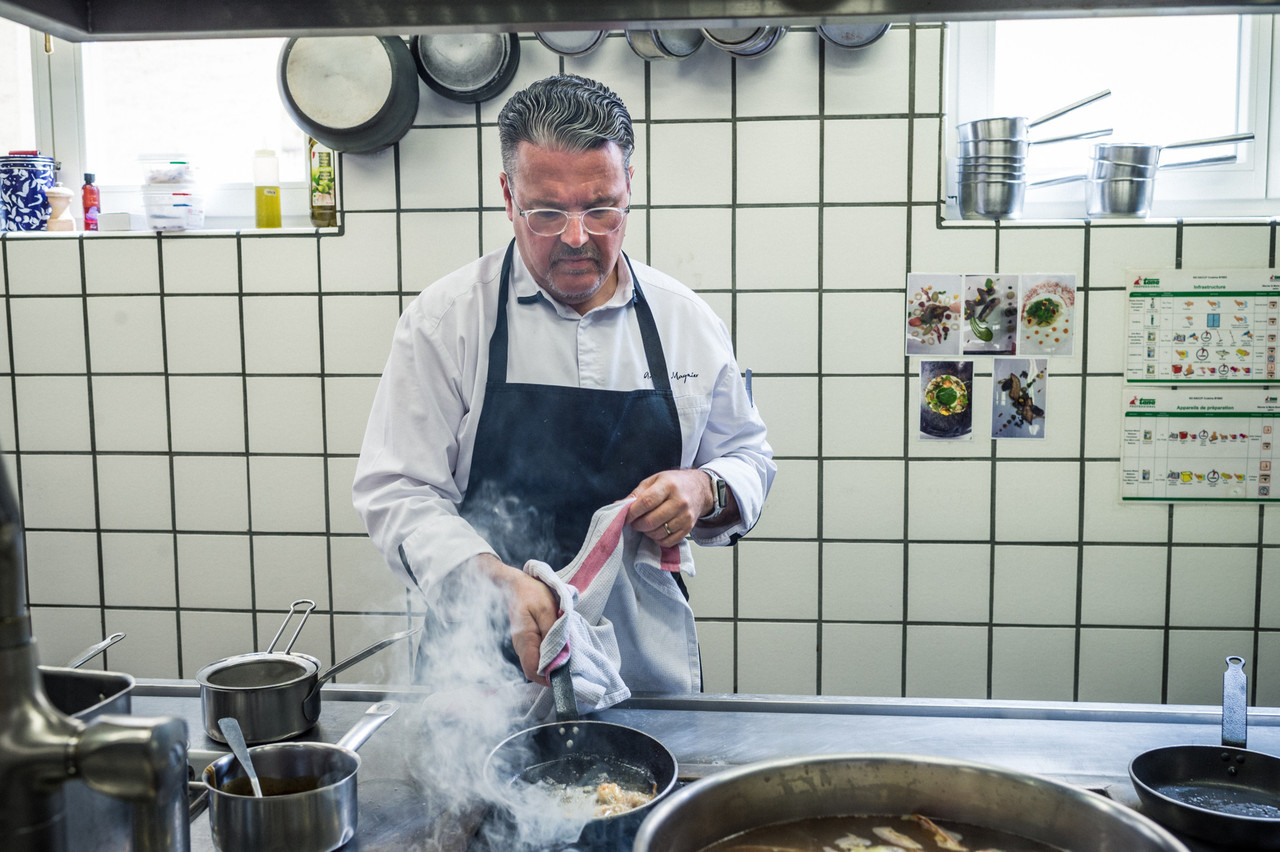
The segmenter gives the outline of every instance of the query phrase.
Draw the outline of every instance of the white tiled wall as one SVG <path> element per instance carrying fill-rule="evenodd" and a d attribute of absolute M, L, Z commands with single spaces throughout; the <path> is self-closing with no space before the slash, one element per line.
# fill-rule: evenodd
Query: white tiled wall
<path fill-rule="evenodd" d="M 515 88 L 563 68 L 603 79 L 626 99 L 637 122 L 636 183 L 626 249 L 697 288 L 730 326 L 778 455 L 779 474 L 762 522 L 737 548 L 700 551 L 692 601 L 700 617 L 707 689 L 721 691 L 1216 703 L 1224 655 L 1246 655 L 1259 703 L 1280 703 L 1280 530 L 1275 510 L 1251 506 L 1121 506 L 1116 499 L 1124 269 L 1129 266 L 1274 266 L 1274 225 L 938 223 L 943 28 L 896 26 L 870 49 L 843 52 L 796 28 L 765 58 L 736 61 L 707 45 L 689 61 L 645 64 L 616 33 L 588 58 L 562 60 L 526 36 Z M 310 596 L 320 605 L 296 646 L 329 662 L 405 625 L 406 596 L 367 541 L 348 490 L 368 409 L 399 310 L 422 286 L 511 238 L 499 191 L 495 100 L 475 107 L 443 100 L 424 86 L 416 125 L 398 145 L 375 155 L 342 157 L 343 234 L 5 235 L 0 244 L 7 308 L 0 359 L 0 452 L 19 489 L 28 526 L 28 587 L 43 660 L 57 662 L 116 629 L 129 637 L 106 653 L 106 664 L 140 676 L 191 676 L 204 662 L 267 645 L 293 599 Z M 1082 346 L 1054 368 L 1051 436 L 1040 442 L 921 443 L 914 438 L 918 366 L 902 354 L 901 310 L 908 271 L 1070 271 L 1081 281 Z M 398 646 L 363 663 L 343 680 L 403 679 L 409 650 Z"/>

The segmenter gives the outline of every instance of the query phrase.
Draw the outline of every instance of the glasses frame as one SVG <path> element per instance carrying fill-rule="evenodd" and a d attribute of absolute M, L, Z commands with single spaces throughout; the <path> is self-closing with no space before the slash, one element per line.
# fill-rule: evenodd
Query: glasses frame
<path fill-rule="evenodd" d="M 606 236 L 617 232 L 623 225 L 631 209 L 629 203 L 623 207 L 597 207 L 577 212 L 573 212 L 552 208 L 535 208 L 524 211 L 512 196 L 512 203 L 516 213 L 524 219 L 529 230 L 536 235 L 548 237 L 558 237 L 567 231 L 574 218 L 579 219 L 585 232 L 594 236 Z M 529 215 L 536 213 L 555 213 L 565 216 L 565 223 L 563 229 L 551 234 L 543 234 L 533 229 L 529 222 Z M 588 225 L 586 217 L 594 212 L 606 210 L 620 213 L 622 218 L 612 230 L 604 232 L 593 231 Z"/>

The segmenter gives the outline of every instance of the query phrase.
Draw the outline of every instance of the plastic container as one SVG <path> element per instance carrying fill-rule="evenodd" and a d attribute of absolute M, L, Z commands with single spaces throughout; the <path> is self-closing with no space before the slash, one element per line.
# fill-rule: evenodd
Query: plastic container
<path fill-rule="evenodd" d="M 264 150 L 255 151 L 254 162 L 255 209 L 255 226 L 260 229 L 281 227 L 281 215 L 278 158 L 273 150 Z"/>
<path fill-rule="evenodd" d="M 143 197 L 145 213 L 148 227 L 156 231 L 197 229 L 203 227 L 205 214 L 203 194 L 187 188 L 176 189 L 163 187 L 149 186 L 143 188 Z"/>
<path fill-rule="evenodd" d="M 185 154 L 144 154 L 139 157 L 144 185 L 193 184 L 198 180 L 196 167 Z"/>

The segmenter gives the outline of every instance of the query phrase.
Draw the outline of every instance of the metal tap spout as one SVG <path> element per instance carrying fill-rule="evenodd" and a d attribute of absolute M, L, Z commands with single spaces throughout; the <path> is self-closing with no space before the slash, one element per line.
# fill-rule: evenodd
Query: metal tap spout
<path fill-rule="evenodd" d="M 134 808 L 133 847 L 141 852 L 189 852 L 190 832 L 186 816 L 186 725 L 183 720 L 104 716 L 87 725 L 60 712 L 48 699 L 39 670 L 26 595 L 22 526 L 18 506 L 0 463 L 0 834 L 7 852 L 61 852 L 68 848 L 63 787 L 69 779 L 82 777 L 89 786 L 113 797 L 141 803 Z"/>

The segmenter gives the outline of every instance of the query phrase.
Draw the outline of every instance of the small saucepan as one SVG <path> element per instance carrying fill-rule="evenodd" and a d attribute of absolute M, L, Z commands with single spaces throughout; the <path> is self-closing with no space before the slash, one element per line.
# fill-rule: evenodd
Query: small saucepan
<path fill-rule="evenodd" d="M 237 718 L 248 744 L 275 742 L 299 735 L 313 728 L 320 716 L 321 688 L 324 682 L 382 649 L 417 633 L 421 627 L 394 634 L 367 647 L 321 672 L 321 662 L 314 657 L 290 650 L 315 602 L 303 599 L 294 602 L 266 652 L 240 654 L 210 663 L 195 673 L 200 687 L 204 728 L 209 737 L 221 743 L 226 743 L 217 721 L 225 717 Z M 302 613 L 299 622 L 283 651 L 275 651 L 276 644 L 296 612 Z"/>
<path fill-rule="evenodd" d="M 1177 745 L 1150 750 L 1135 757 L 1128 768 L 1131 780 L 1147 815 L 1171 829 L 1232 849 L 1280 849 L 1280 757 L 1246 749 L 1247 725 L 1246 681 L 1242 657 L 1230 656 L 1224 678 L 1222 728 L 1222 745 Z"/>
<path fill-rule="evenodd" d="M 222 756 L 206 767 L 201 778 L 209 796 L 209 823 L 215 848 L 229 852 L 330 852 L 353 840 L 358 820 L 357 774 L 362 761 L 355 751 L 399 708 L 395 702 L 381 702 L 370 707 L 363 716 L 336 744 L 316 742 L 271 744 L 249 748 L 249 755 L 262 786 L 264 796 L 255 797 L 246 772 L 233 753 Z"/>
<path fill-rule="evenodd" d="M 567 820 L 583 823 L 578 840 L 585 848 L 629 848 L 637 829 L 654 804 L 675 787 L 678 766 L 672 753 L 658 740 L 642 731 L 614 723 L 579 719 L 568 661 L 550 674 L 558 721 L 520 731 L 497 745 L 486 759 L 485 776 L 501 801 L 510 804 L 509 819 L 518 820 L 523 806 L 545 811 L 546 799 L 555 807 L 562 802 Z M 651 801 L 615 813 L 587 818 L 574 806 L 583 801 L 574 793 L 600 787 L 617 783 L 621 793 L 652 794 Z"/>

